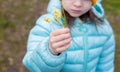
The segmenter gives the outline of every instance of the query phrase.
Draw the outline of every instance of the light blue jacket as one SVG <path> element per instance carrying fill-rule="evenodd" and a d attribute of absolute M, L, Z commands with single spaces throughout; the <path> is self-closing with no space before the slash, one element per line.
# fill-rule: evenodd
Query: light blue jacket
<path fill-rule="evenodd" d="M 103 24 L 97 26 L 97 31 L 96 29 L 94 24 L 93 24 L 89 21 L 84 24 L 82 24 L 76 19 L 73 26 L 70 31 L 72 38 L 72 40 L 70 48 L 67 50 L 63 52 L 58 56 L 53 55 L 49 50 L 49 38 L 50 32 L 54 31 L 54 30 L 62 28 L 62 26 L 56 23 L 53 16 L 53 9 L 57 9 L 60 10 L 60 4 L 59 0 L 51 0 L 47 9 L 48 13 L 40 17 L 37 21 L 34 27 L 31 29 L 30 34 L 28 39 L 27 50 L 27 51 L 23 60 L 23 63 L 27 69 L 31 72 L 114 72 L 114 58 L 115 44 L 113 32 L 111 27 L 107 20 L 104 20 Z M 94 12 L 98 17 L 102 17 L 104 16 L 104 12 L 99 2 L 98 3 L 98 4 L 92 8 Z M 46 22 L 45 19 L 46 18 L 50 18 L 50 22 Z"/>

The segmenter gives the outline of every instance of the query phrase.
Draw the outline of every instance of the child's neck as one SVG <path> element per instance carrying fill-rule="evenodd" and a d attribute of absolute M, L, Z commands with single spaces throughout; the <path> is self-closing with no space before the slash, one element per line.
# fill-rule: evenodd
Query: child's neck
<path fill-rule="evenodd" d="M 82 24 L 84 23 L 81 19 L 77 17 L 76 19 Z"/>

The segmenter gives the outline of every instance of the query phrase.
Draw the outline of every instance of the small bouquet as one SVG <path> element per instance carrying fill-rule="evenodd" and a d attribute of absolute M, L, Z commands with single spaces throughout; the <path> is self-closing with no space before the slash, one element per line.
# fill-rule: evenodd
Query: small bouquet
<path fill-rule="evenodd" d="M 60 20 L 61 18 L 62 20 L 62 14 L 60 13 L 61 12 L 56 9 L 54 9 L 54 18 L 57 23 L 58 21 L 58 24 L 62 25 L 65 29 L 67 25 L 67 23 L 65 13 L 63 7 L 62 5 L 62 12 L 64 16 L 63 20 L 64 19 L 63 21 L 65 22 L 61 23 Z"/>
<path fill-rule="evenodd" d="M 54 14 L 54 18 L 55 22 L 56 22 L 65 28 L 66 28 L 67 24 L 66 18 L 63 7 L 62 10 L 64 17 L 62 19 L 62 15 L 60 11 L 56 9 L 54 9 L 53 14 Z M 51 19 L 50 18 L 46 18 L 45 16 L 44 20 L 45 22 L 50 23 L 51 21 Z M 63 20 L 63 24 L 61 21 L 59 20 Z"/>

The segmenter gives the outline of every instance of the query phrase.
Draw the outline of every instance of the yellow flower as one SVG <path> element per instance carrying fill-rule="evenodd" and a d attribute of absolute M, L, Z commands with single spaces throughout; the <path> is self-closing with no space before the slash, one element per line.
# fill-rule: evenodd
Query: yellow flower
<path fill-rule="evenodd" d="M 54 14 L 56 19 L 58 20 L 62 18 L 62 16 L 60 12 L 56 9 L 54 9 Z"/>
<path fill-rule="evenodd" d="M 62 11 L 64 15 L 64 22 L 63 23 L 59 21 L 61 20 L 59 19 L 62 19 L 62 15 L 61 12 L 56 9 L 55 8 L 53 12 L 54 14 L 54 18 L 57 23 L 61 25 L 65 28 L 66 28 L 67 23 L 66 18 L 63 7 L 62 5 Z"/>
<path fill-rule="evenodd" d="M 92 0 L 92 5 L 96 5 L 97 1 L 98 0 Z"/>
<path fill-rule="evenodd" d="M 44 20 L 45 21 L 48 23 L 52 22 L 51 21 L 50 19 L 45 17 Z"/>

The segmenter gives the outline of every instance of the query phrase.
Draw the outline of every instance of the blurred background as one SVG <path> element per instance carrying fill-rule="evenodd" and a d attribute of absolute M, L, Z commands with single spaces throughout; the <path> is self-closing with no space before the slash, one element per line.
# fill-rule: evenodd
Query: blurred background
<path fill-rule="evenodd" d="M 47 12 L 46 11 L 47 4 L 49 0 L 0 0 L 0 72 L 28 72 L 26 68 L 22 65 L 22 60 L 25 54 L 26 50 L 26 43 L 29 32 L 29 30 L 33 27 L 35 23 L 37 18 L 43 14 Z M 110 22 L 113 28 L 115 34 L 116 44 L 115 64 L 115 72 L 120 72 L 120 37 L 120 0 L 103 0 L 103 2 L 102 3 L 105 10 L 106 17 Z"/>

